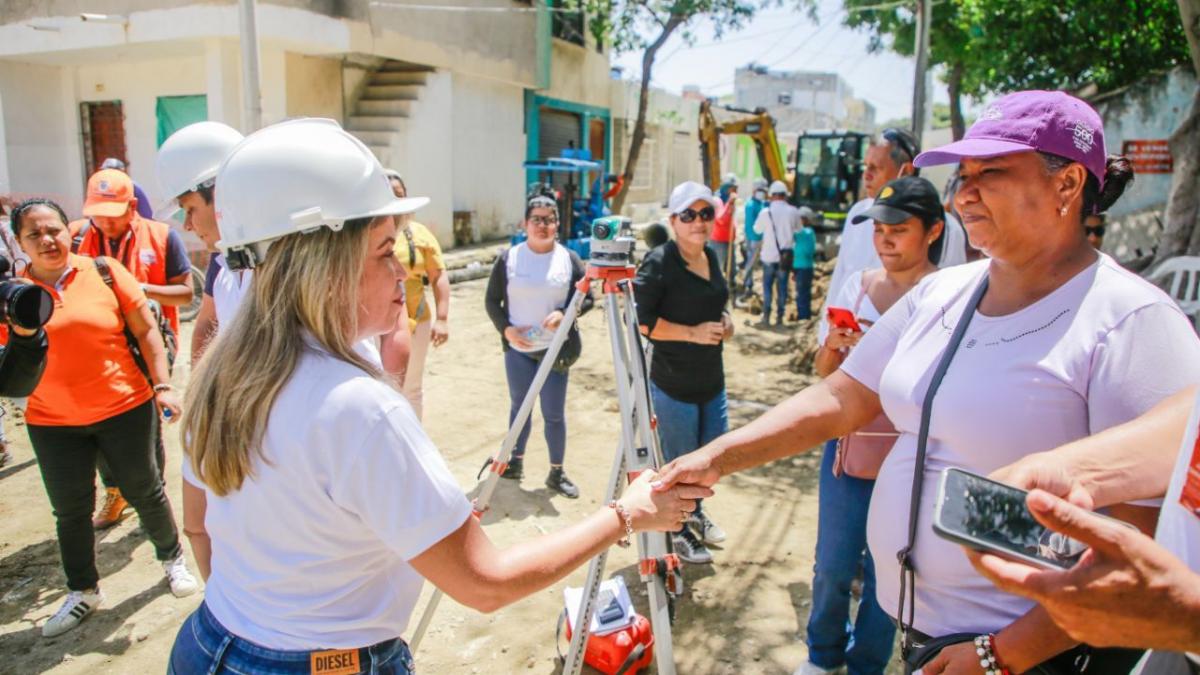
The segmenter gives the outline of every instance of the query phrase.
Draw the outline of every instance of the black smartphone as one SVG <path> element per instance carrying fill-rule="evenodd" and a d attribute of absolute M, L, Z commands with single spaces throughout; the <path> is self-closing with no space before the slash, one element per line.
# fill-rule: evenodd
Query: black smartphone
<path fill-rule="evenodd" d="M 1026 491 L 956 468 L 943 470 L 935 508 L 933 528 L 936 533 L 946 539 L 973 549 L 995 553 L 1049 569 L 1068 569 L 1076 563 L 1087 549 L 1086 545 L 1059 533 L 1047 529 L 1036 520 L 1026 506 Z"/>

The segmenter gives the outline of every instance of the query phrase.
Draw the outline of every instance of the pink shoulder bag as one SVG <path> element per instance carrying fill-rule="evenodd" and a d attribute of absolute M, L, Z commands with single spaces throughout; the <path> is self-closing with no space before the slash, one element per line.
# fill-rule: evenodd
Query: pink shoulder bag
<path fill-rule="evenodd" d="M 877 477 L 881 466 L 898 438 L 899 434 L 886 416 L 882 413 L 859 430 L 839 439 L 832 473 L 838 477 L 844 474 L 856 478 L 872 480 Z M 865 282 L 852 311 L 857 316 L 867 290 Z"/>

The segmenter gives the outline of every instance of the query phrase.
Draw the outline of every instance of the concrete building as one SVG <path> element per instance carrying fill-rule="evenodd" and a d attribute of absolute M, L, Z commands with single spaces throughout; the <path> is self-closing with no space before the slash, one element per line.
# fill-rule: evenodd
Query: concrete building
<path fill-rule="evenodd" d="M 852 88 L 837 73 L 805 71 L 772 71 L 764 67 L 753 64 L 735 70 L 735 106 L 746 109 L 765 108 L 775 116 L 779 131 L 801 132 L 807 129 L 847 128 L 856 130 L 873 131 L 875 123 L 875 109 L 869 102 L 855 98 Z"/>
<path fill-rule="evenodd" d="M 518 0 L 456 0 L 445 11 L 434 7 L 440 0 L 414 7 L 364 0 L 258 0 L 263 124 L 301 115 L 335 118 L 405 177 L 411 194 L 431 196 L 432 204 L 417 215 L 446 245 L 459 241 L 506 233 L 521 220 L 527 176 L 521 162 L 555 154 L 568 145 L 590 148 L 596 157 L 609 162 L 614 135 L 608 57 L 589 41 L 580 16 L 546 10 L 546 5 Z M 234 0 L 88 0 L 85 11 L 107 15 L 102 22 L 81 20 L 77 0 L 0 2 L 0 194 L 53 196 L 77 215 L 87 175 L 107 156 L 121 156 L 155 203 L 165 201 L 152 174 L 157 147 L 172 130 L 201 119 L 221 121 L 244 130 L 237 5 Z"/>
<path fill-rule="evenodd" d="M 678 96 L 656 89 L 651 89 L 647 113 L 646 138 L 640 151 L 634 179 L 627 197 L 627 214 L 639 222 L 656 218 L 674 186 L 686 180 L 702 181 L 698 133 L 699 100 Z M 612 108 L 616 117 L 614 143 L 615 156 L 614 173 L 622 171 L 637 115 L 640 83 L 632 81 L 613 81 L 611 85 Z"/>

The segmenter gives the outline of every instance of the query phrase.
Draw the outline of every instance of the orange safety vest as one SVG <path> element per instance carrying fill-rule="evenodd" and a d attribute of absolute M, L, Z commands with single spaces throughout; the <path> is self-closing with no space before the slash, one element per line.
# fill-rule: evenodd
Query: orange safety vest
<path fill-rule="evenodd" d="M 116 250 L 112 250 L 102 231 L 86 218 L 71 222 L 68 227 L 72 240 L 72 252 L 90 257 L 108 256 L 119 261 L 141 283 L 159 285 L 168 284 L 166 264 L 170 226 L 164 223 L 143 218 L 139 215 L 134 215 L 128 230 L 118 245 Z M 162 309 L 176 335 L 179 335 L 178 307 L 163 305 Z"/>

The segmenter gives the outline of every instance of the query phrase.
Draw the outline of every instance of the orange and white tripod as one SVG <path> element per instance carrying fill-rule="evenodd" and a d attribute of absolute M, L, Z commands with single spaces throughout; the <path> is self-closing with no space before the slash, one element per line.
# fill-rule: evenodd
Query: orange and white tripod
<path fill-rule="evenodd" d="M 644 470 L 658 470 L 662 463 L 649 389 L 648 365 L 639 330 L 632 286 L 635 269 L 631 264 L 616 265 L 589 265 L 586 276 L 579 283 L 520 407 L 497 454 L 487 460 L 482 470 L 489 472 L 475 501 L 474 512 L 477 518 L 485 512 L 514 449 L 521 429 L 525 423 L 594 281 L 602 285 L 616 381 L 621 425 L 621 439 L 603 502 L 608 503 L 619 495 L 625 480 L 632 480 Z M 646 584 L 657 671 L 661 675 L 675 675 L 671 631 L 673 600 L 682 590 L 680 564 L 667 533 L 643 532 L 636 536 L 640 578 Z M 577 675 L 580 670 L 607 558 L 605 551 L 590 562 L 582 602 L 574 619 L 571 645 L 562 671 L 563 675 Z M 442 593 L 435 590 L 416 628 L 411 644 L 415 653 L 428 627 Z"/>

